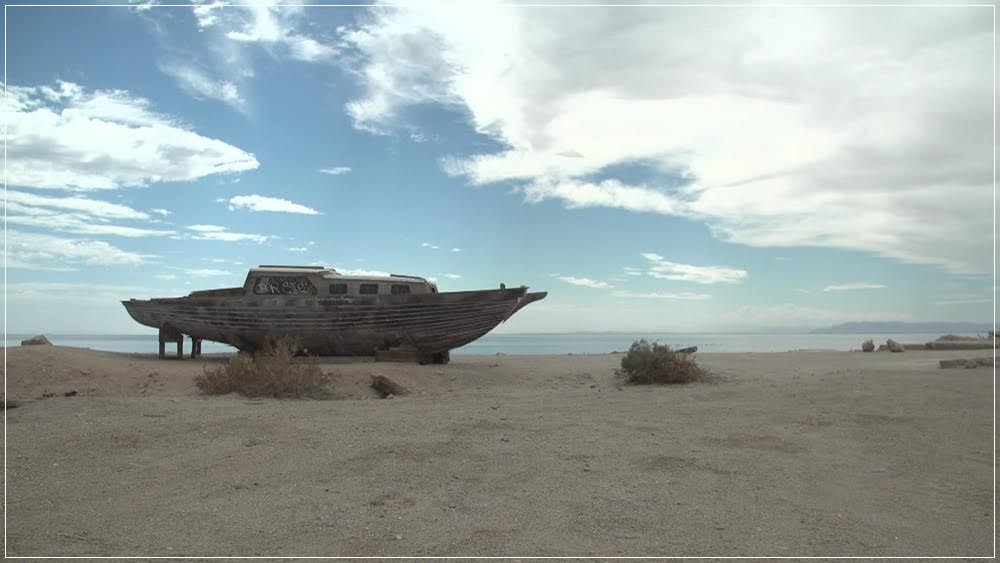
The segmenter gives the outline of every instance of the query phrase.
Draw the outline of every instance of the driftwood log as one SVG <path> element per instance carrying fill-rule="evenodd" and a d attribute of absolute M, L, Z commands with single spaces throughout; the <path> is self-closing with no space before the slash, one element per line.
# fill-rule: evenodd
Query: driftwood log
<path fill-rule="evenodd" d="M 695 346 L 690 346 L 692 347 L 688 347 L 677 350 L 678 353 L 685 354 L 692 354 L 697 352 L 699 347 Z"/>
<path fill-rule="evenodd" d="M 404 395 L 409 392 L 405 387 L 385 376 L 379 375 L 374 375 L 370 377 L 372 380 L 370 386 L 374 389 L 384 398 L 389 396 Z"/>

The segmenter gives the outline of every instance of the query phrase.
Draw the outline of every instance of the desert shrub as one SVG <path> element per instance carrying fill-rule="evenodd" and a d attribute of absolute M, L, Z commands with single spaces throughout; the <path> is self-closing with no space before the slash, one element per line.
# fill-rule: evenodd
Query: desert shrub
<path fill-rule="evenodd" d="M 229 359 L 227 363 L 210 368 L 206 367 L 202 375 L 196 376 L 195 384 L 203 394 L 217 394 L 238 393 L 248 397 L 303 398 L 323 398 L 329 395 L 328 384 L 331 377 L 307 359 L 294 360 L 299 347 L 296 340 L 288 337 L 277 339 L 270 339 L 253 354 L 239 354 Z"/>
<path fill-rule="evenodd" d="M 621 360 L 621 369 L 617 372 L 628 384 L 657 384 L 688 383 L 707 380 L 709 376 L 707 372 L 698 366 L 690 354 L 682 354 L 670 349 L 670 347 L 643 339 L 634 342 Z"/>

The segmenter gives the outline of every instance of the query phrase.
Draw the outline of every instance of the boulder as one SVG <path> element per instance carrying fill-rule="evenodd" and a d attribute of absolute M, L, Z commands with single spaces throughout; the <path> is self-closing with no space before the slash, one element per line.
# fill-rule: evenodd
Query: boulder
<path fill-rule="evenodd" d="M 686 354 L 692 354 L 697 352 L 699 347 L 695 346 L 691 346 L 693 347 L 688 347 L 677 350 L 677 353 Z"/>
<path fill-rule="evenodd" d="M 21 341 L 21 346 L 38 345 L 53 345 L 44 335 L 38 335 L 31 338 Z"/>
<path fill-rule="evenodd" d="M 887 349 L 891 352 L 903 352 L 905 349 L 901 344 L 889 338 L 886 343 Z"/>
<path fill-rule="evenodd" d="M 870 352 L 874 351 L 875 347 L 873 341 L 869 339 L 869 340 L 864 341 L 861 346 L 862 350 L 865 352 Z"/>
<path fill-rule="evenodd" d="M 962 359 L 954 359 L 952 360 L 939 360 L 939 367 L 942 369 L 957 368 L 961 368 L 966 366 L 966 360 Z"/>

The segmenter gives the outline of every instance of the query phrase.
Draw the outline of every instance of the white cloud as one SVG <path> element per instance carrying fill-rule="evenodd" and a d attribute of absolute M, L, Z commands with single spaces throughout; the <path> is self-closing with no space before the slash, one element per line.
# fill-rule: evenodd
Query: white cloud
<path fill-rule="evenodd" d="M 339 273 L 350 276 L 362 276 L 385 277 L 389 277 L 391 274 L 387 272 L 375 270 L 359 269 L 345 268 L 333 267 Z"/>
<path fill-rule="evenodd" d="M 9 215 L 6 221 L 10 224 L 34 227 L 77 234 L 122 236 L 131 238 L 155 236 L 164 236 L 176 234 L 174 230 L 163 230 L 134 227 L 96 222 L 93 217 L 82 214 L 66 214 L 38 215 L 32 214 L 30 215 Z"/>
<path fill-rule="evenodd" d="M 301 6 L 282 6 L 266 1 L 243 6 L 224 6 L 213 5 L 194 8 L 199 28 L 204 29 L 217 27 L 226 29 L 224 36 L 232 41 L 251 44 L 258 43 L 266 47 L 277 47 L 282 54 L 296 60 L 311 62 L 330 60 L 337 54 L 337 49 L 305 34 L 298 29 L 304 19 Z"/>
<path fill-rule="evenodd" d="M 124 250 L 102 241 L 64 238 L 45 234 L 27 233 L 8 229 L 6 238 L 7 252 L 7 267 L 14 268 L 62 271 L 79 265 L 88 266 L 136 265 L 145 263 L 155 256 Z"/>
<path fill-rule="evenodd" d="M 171 280 L 175 280 L 179 277 L 178 276 L 174 274 L 154 274 L 153 277 L 157 279 L 165 280 L 169 281 Z"/>
<path fill-rule="evenodd" d="M 211 174 L 240 172 L 257 168 L 258 163 L 252 154 L 218 140 L 201 136 L 169 117 L 153 112 L 148 101 L 123 90 L 105 90 L 89 91 L 74 83 L 60 82 L 58 91 L 48 86 L 36 87 L 8 86 L 7 174 L 9 185 L 16 186 L 84 190 L 142 186 L 157 182 L 194 180 Z"/>
<path fill-rule="evenodd" d="M 652 253 L 645 253 L 641 255 L 650 262 L 647 274 L 653 278 L 681 281 L 686 281 L 703 284 L 728 283 L 738 283 L 747 277 L 747 272 L 743 270 L 719 266 L 697 266 L 666 261 L 662 256 Z"/>
<path fill-rule="evenodd" d="M 856 283 L 851 283 L 835 285 L 829 285 L 823 288 L 822 292 L 834 292 L 873 289 L 880 289 L 886 287 L 881 284 L 875 284 L 860 282 Z"/>
<path fill-rule="evenodd" d="M 197 99 L 211 99 L 223 102 L 242 113 L 248 113 L 247 101 L 240 91 L 240 87 L 232 81 L 226 80 L 216 80 L 208 76 L 206 72 L 190 64 L 177 62 L 159 64 L 161 71 L 175 79 L 183 90 Z"/>
<path fill-rule="evenodd" d="M 15 203 L 27 206 L 61 209 L 81 212 L 87 215 L 111 219 L 132 219 L 147 220 L 151 217 L 146 213 L 126 206 L 82 197 L 47 197 L 19 191 L 7 190 L 6 197 L 8 204 Z"/>
<path fill-rule="evenodd" d="M 171 230 L 164 230 L 109 224 L 110 220 L 130 220 L 153 221 L 148 214 L 123 205 L 81 197 L 50 197 L 12 190 L 6 192 L 7 200 L 7 222 L 12 224 L 80 234 L 125 236 L 130 237 L 161 236 L 176 234 Z"/>
<path fill-rule="evenodd" d="M 460 252 L 463 250 L 460 248 L 455 247 L 451 249 L 451 252 L 456 253 Z"/>
<path fill-rule="evenodd" d="M 409 7 L 373 8 L 369 18 L 341 33 L 345 43 L 358 53 L 351 65 L 364 90 L 346 109 L 358 129 L 381 133 L 412 127 L 402 121 L 406 108 L 435 103 L 469 116 L 473 127 L 506 147 L 499 151 L 443 159 L 445 171 L 466 177 L 472 184 L 513 183 L 531 201 L 559 199 L 571 207 L 603 206 L 704 220 L 719 239 L 755 246 L 820 246 L 866 251 L 908 262 L 938 265 L 955 272 L 988 272 L 992 264 L 990 240 L 981 233 L 991 232 L 992 139 L 992 91 L 991 24 L 979 8 L 915 9 L 900 7 L 849 7 L 829 11 L 773 6 L 734 7 L 722 10 L 664 7 L 609 10 L 545 9 L 498 4 L 435 3 Z M 631 164 L 648 173 L 643 181 L 593 178 Z"/>
<path fill-rule="evenodd" d="M 308 249 L 305 247 L 290 247 L 286 249 L 289 251 L 296 252 L 306 252 Z"/>
<path fill-rule="evenodd" d="M 172 212 L 168 210 L 160 208 L 156 208 L 149 210 L 153 213 L 155 213 L 162 216 L 168 216 L 172 214 Z"/>
<path fill-rule="evenodd" d="M 63 302 L 76 306 L 81 304 L 96 305 L 104 305 L 113 304 L 119 307 L 119 301 L 131 298 L 146 298 L 150 296 L 150 290 L 144 287 L 94 283 L 50 282 L 18 282 L 6 284 L 7 295 L 10 302 L 40 302 L 44 303 Z"/>
<path fill-rule="evenodd" d="M 602 281 L 597 281 L 587 278 L 581 278 L 570 276 L 559 276 L 556 278 L 570 284 L 592 288 L 599 289 L 613 288 L 614 286 Z"/>
<path fill-rule="evenodd" d="M 201 224 L 197 225 L 191 225 L 187 227 L 188 229 L 200 232 L 222 232 L 226 230 L 226 227 L 215 225 L 210 225 Z"/>
<path fill-rule="evenodd" d="M 215 277 L 233 275 L 229 272 L 224 270 L 214 269 L 185 269 L 184 271 L 188 276 L 195 277 Z"/>
<path fill-rule="evenodd" d="M 671 300 L 705 300 L 710 299 L 710 295 L 701 293 L 685 292 L 670 293 L 662 292 L 643 292 L 621 291 L 615 291 L 611 294 L 616 297 L 629 298 L 654 299 Z"/>
<path fill-rule="evenodd" d="M 445 277 L 451 279 L 458 279 L 462 278 L 462 276 L 457 274 L 447 273 L 443 274 L 441 274 Z"/>
<path fill-rule="evenodd" d="M 225 227 L 214 225 L 192 225 L 187 228 L 196 232 L 191 238 L 198 240 L 208 240 L 230 242 L 251 241 L 259 244 L 264 242 L 273 237 L 263 235 L 246 233 L 231 232 Z"/>
<path fill-rule="evenodd" d="M 228 200 L 230 210 L 243 209 L 253 212 L 278 212 L 316 215 L 321 214 L 312 208 L 283 199 L 263 196 L 253 194 L 232 197 Z"/>
<path fill-rule="evenodd" d="M 340 175 L 345 174 L 352 171 L 351 167 L 345 166 L 335 166 L 337 167 L 326 168 L 318 170 L 319 172 L 330 175 Z"/>
<path fill-rule="evenodd" d="M 434 250 L 439 249 L 439 246 L 431 243 L 425 242 L 421 243 L 421 247 L 427 248 L 434 249 Z"/>

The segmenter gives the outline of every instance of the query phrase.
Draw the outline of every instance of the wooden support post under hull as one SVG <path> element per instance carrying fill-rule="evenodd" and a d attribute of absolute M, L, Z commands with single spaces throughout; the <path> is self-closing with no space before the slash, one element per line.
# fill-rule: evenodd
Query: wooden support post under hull
<path fill-rule="evenodd" d="M 192 345 L 191 352 L 191 358 L 197 358 L 202 352 L 201 346 L 202 340 L 198 338 L 192 336 L 191 338 L 192 342 L 191 347 Z"/>
<path fill-rule="evenodd" d="M 168 326 L 159 328 L 159 346 L 158 357 L 162 359 L 166 357 L 165 351 L 166 343 L 171 342 L 176 342 L 177 346 L 177 353 L 176 357 L 179 359 L 183 357 L 183 334 L 178 330 Z"/>

